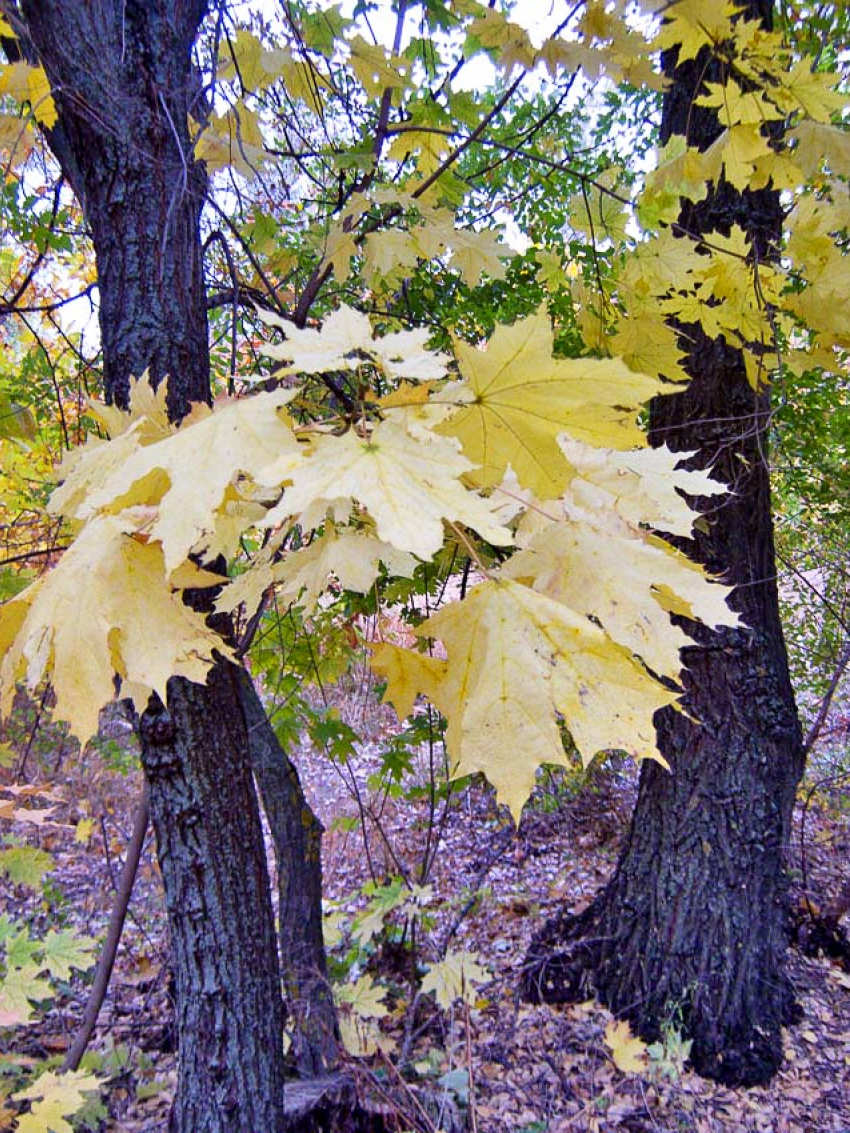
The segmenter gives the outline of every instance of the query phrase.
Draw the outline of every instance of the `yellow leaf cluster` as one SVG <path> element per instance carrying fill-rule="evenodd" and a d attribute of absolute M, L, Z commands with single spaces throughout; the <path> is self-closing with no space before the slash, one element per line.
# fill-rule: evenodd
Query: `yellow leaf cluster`
<path fill-rule="evenodd" d="M 70 1071 L 63 1073 L 45 1071 L 30 1086 L 12 1095 L 14 1101 L 29 1101 L 33 1103 L 29 1112 L 18 1119 L 17 1133 L 73 1133 L 73 1127 L 67 1119 L 73 1116 L 85 1103 L 89 1094 L 99 1089 L 100 1083 L 96 1076 L 79 1071 Z"/>
<path fill-rule="evenodd" d="M 452 756 L 454 777 L 483 772 L 517 818 L 533 786 L 537 767 L 546 763 L 566 765 L 567 759 L 556 718 L 563 716 L 578 750 L 587 762 L 600 750 L 625 750 L 637 758 L 658 758 L 652 716 L 659 709 L 677 698 L 648 674 L 627 650 L 614 644 L 603 630 L 561 603 L 518 582 L 492 580 L 476 586 L 462 602 L 454 603 L 427 620 L 416 632 L 442 640 L 448 657 L 444 663 L 386 645 L 375 647 L 372 665 L 387 681 L 387 699 L 406 707 L 412 687 L 428 696 L 448 720 L 447 745 Z M 393 674 L 400 671 L 403 677 L 397 693 Z"/>

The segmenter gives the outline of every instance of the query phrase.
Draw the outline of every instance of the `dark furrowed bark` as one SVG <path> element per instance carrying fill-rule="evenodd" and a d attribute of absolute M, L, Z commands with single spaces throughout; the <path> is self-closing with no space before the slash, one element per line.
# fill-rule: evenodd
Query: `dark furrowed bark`
<path fill-rule="evenodd" d="M 191 48 L 206 7 L 205 0 L 94 0 L 90 3 L 61 0 L 23 0 L 22 9 L 35 50 L 50 79 L 60 120 L 49 135 L 50 143 L 80 201 L 92 236 L 97 259 L 106 398 L 125 407 L 132 379 L 147 371 L 154 386 L 169 376 L 169 411 L 176 421 L 185 415 L 192 401 L 209 400 L 209 356 L 199 219 L 208 184 L 204 167 L 192 159 L 189 135 Z"/>
<path fill-rule="evenodd" d="M 247 732 L 239 706 L 239 670 L 231 664 L 218 663 L 203 687 L 176 678 L 168 683 L 168 708 L 152 705 L 142 717 L 143 763 L 151 785 L 152 811 L 169 918 L 172 960 L 176 979 L 178 1029 L 180 1037 L 180 1085 L 172 1116 L 172 1129 L 185 1133 L 254 1133 L 258 1130 L 276 1131 L 283 1127 L 283 1009 L 279 989 L 279 970 L 265 854 L 251 770 L 245 758 Z"/>
<path fill-rule="evenodd" d="M 208 335 L 198 218 L 206 190 L 205 169 L 192 161 L 188 133 L 191 47 L 207 5 L 201 0 L 24 0 L 21 6 L 33 47 L 51 80 L 59 118 L 48 139 L 84 209 L 96 251 L 107 400 L 126 405 L 132 377 L 148 372 L 154 385 L 167 376 L 171 419 L 180 420 L 193 401 L 209 399 Z M 180 1076 L 171 1122 L 176 1133 L 273 1133 L 283 1127 L 282 1001 L 266 860 L 251 769 L 237 669 L 219 661 L 203 687 L 178 678 L 169 681 L 167 710 L 156 704 L 142 717 L 143 755 L 164 882 L 177 981 Z"/>
<path fill-rule="evenodd" d="M 691 1060 L 700 1073 L 737 1086 L 766 1082 L 779 1067 L 782 1055 L 781 1027 L 791 1014 L 794 999 L 783 967 L 786 945 L 783 862 L 795 792 L 803 766 L 802 739 L 793 699 L 779 617 L 766 448 L 770 397 L 755 393 L 747 382 L 742 354 L 725 343 L 708 341 L 696 327 L 688 327 L 690 387 L 684 393 L 656 400 L 650 409 L 651 441 L 678 450 L 700 450 L 693 466 L 711 467 L 732 486 L 729 498 L 702 502 L 711 509 L 690 548 L 698 560 L 736 586 L 731 605 L 741 614 L 743 627 L 717 633 L 688 625 L 699 645 L 684 651 L 684 705 L 693 719 L 668 709 L 656 716 L 659 747 L 672 766 L 669 773 L 654 765 L 644 766 L 630 831 L 613 879 L 586 911 L 575 918 L 564 911 L 546 925 L 529 950 L 523 988 L 530 998 L 564 1002 L 593 989 L 610 1008 L 631 1019 L 644 1037 L 656 1039 L 665 1025 L 680 1026 L 693 1041 Z M 750 233 L 756 254 L 764 261 L 776 249 L 782 218 L 777 194 L 769 190 L 741 194 L 723 182 L 701 204 L 684 206 L 679 223 L 690 233 L 728 232 L 734 222 Z M 667 59 L 673 82 L 665 102 L 662 137 L 686 133 L 690 144 L 705 148 L 720 132 L 712 112 L 692 106 L 700 80 L 723 77 L 702 58 L 675 70 Z M 749 14 L 765 17 L 768 5 L 751 2 Z"/>

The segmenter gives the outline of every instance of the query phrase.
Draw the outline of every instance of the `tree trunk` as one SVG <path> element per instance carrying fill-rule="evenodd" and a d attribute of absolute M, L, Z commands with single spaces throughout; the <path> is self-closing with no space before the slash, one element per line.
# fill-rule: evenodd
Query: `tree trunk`
<path fill-rule="evenodd" d="M 170 417 L 181 420 L 193 401 L 210 401 L 208 334 L 199 221 L 207 190 L 206 168 L 192 159 L 189 132 L 192 45 L 208 4 L 203 0 L 22 0 L 21 8 L 33 46 L 50 79 L 59 120 L 47 137 L 79 200 L 92 235 L 97 263 L 106 400 L 126 407 L 132 378 L 147 372 L 154 387 L 168 375 Z"/>
<path fill-rule="evenodd" d="M 564 911 L 547 924 L 532 944 L 523 978 L 528 997 L 557 1003 L 594 992 L 614 1011 L 629 1018 L 645 1038 L 656 1039 L 665 1023 L 682 1029 L 693 1041 L 691 1060 L 700 1073 L 734 1086 L 766 1082 L 779 1067 L 782 1055 L 781 1027 L 794 1005 L 784 966 L 786 939 L 784 860 L 796 787 L 803 769 L 802 739 L 790 682 L 778 610 L 768 468 L 766 461 L 769 396 L 754 393 L 746 378 L 742 354 L 723 341 L 708 341 L 696 327 L 688 327 L 690 387 L 682 394 L 655 400 L 650 411 L 650 439 L 678 450 L 700 450 L 693 467 L 710 467 L 731 485 L 731 495 L 711 505 L 705 530 L 697 532 L 690 549 L 698 560 L 736 587 L 731 604 L 741 614 L 743 628 L 718 632 L 687 625 L 699 644 L 683 652 L 686 717 L 668 708 L 656 716 L 659 746 L 673 770 L 645 764 L 629 834 L 614 876 L 588 909 L 576 917 Z M 679 223 L 688 233 L 728 232 L 734 222 L 750 233 L 757 256 L 766 259 L 777 249 L 782 216 L 778 194 L 770 190 L 740 194 L 722 181 L 700 205 L 684 205 Z M 720 66 L 702 57 L 677 68 L 669 57 L 664 64 L 673 81 L 665 99 L 661 139 L 685 133 L 690 143 L 704 150 L 720 132 L 713 112 L 692 105 L 701 80 L 723 80 Z M 769 6 L 750 0 L 747 15 L 769 18 Z"/>
<path fill-rule="evenodd" d="M 336 1012 L 328 979 L 323 937 L 321 840 L 324 829 L 304 798 L 297 771 L 281 746 L 249 675 L 243 669 L 241 691 L 252 764 L 275 847 L 278 871 L 281 960 L 284 989 L 293 1035 L 293 1053 L 299 1074 L 304 1077 L 320 1076 L 339 1062 L 340 1048 Z"/>
<path fill-rule="evenodd" d="M 97 258 L 106 397 L 126 406 L 132 377 L 147 372 L 154 386 L 167 376 L 169 415 L 179 421 L 194 401 L 210 399 L 209 352 L 199 220 L 207 188 L 205 169 L 192 160 L 188 126 L 192 46 L 206 8 L 206 0 L 22 0 L 20 7 L 33 48 L 50 78 L 59 117 L 48 140 L 84 208 Z M 180 1077 L 171 1126 L 180 1133 L 272 1133 L 283 1128 L 283 1003 L 265 852 L 254 787 L 239 670 L 219 661 L 204 687 L 178 678 L 169 681 L 167 710 L 155 699 L 142 719 L 143 757 L 166 897 L 177 982 Z M 311 923 L 320 922 L 321 874 L 317 853 L 299 867 L 311 871 Z"/>
<path fill-rule="evenodd" d="M 160 703 L 142 715 L 143 764 L 151 786 L 151 804 L 168 911 L 176 986 L 181 1080 L 170 1127 L 183 1133 L 252 1133 L 283 1128 L 283 1008 L 279 988 L 279 970 L 266 860 L 251 769 L 245 757 L 248 733 L 239 706 L 240 671 L 230 663 L 218 663 L 204 687 L 176 678 L 169 682 L 167 711 Z"/>

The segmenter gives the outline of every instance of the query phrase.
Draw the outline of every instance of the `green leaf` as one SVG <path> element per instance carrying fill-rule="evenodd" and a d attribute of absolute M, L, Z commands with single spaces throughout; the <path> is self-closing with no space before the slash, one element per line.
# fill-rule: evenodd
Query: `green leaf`
<path fill-rule="evenodd" d="M 23 884 L 35 890 L 40 888 L 44 875 L 54 868 L 54 860 L 50 854 L 42 850 L 27 846 L 18 846 L 0 851 L 0 874 L 5 874 L 13 884 Z"/>
<path fill-rule="evenodd" d="M 98 942 L 90 937 L 77 935 L 73 929 L 59 930 L 50 930 L 41 943 L 44 952 L 43 965 L 54 979 L 70 980 L 72 967 L 81 971 L 88 971 L 96 961 L 92 954 Z"/>

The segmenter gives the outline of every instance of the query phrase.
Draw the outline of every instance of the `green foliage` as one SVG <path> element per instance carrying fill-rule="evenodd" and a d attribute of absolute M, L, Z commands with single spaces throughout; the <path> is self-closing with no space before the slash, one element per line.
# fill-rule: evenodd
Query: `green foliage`
<path fill-rule="evenodd" d="M 95 941 L 69 930 L 50 930 L 41 937 L 32 937 L 27 927 L 12 920 L 5 913 L 0 918 L 0 946 L 4 950 L 0 963 L 0 1026 L 15 1026 L 34 1022 L 33 1003 L 40 1004 L 53 998 L 61 984 L 66 983 L 71 977 L 73 969 L 85 972 L 93 966 Z"/>

